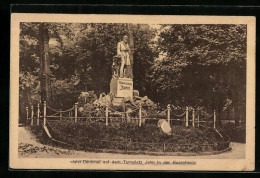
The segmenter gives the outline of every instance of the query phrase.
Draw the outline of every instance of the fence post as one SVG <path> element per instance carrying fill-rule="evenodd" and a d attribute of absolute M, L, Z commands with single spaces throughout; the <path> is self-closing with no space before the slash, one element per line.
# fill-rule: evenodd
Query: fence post
<path fill-rule="evenodd" d="M 26 115 L 27 121 L 29 119 L 28 108 L 27 106 L 26 108 Z"/>
<path fill-rule="evenodd" d="M 46 126 L 46 101 L 44 101 L 44 114 L 43 112 L 44 116 L 44 126 Z"/>
<path fill-rule="evenodd" d="M 34 115 L 33 104 L 31 107 L 31 125 L 33 125 L 33 119 Z"/>
<path fill-rule="evenodd" d="M 106 121 L 106 126 L 108 126 L 108 102 L 106 105 L 106 111 L 105 116 L 106 118 L 105 117 Z"/>
<path fill-rule="evenodd" d="M 169 125 L 170 125 L 170 104 L 168 104 L 167 107 L 167 117 Z"/>
<path fill-rule="evenodd" d="M 197 125 L 199 128 L 199 116 L 200 116 L 198 111 Z"/>
<path fill-rule="evenodd" d="M 75 103 L 75 123 L 77 123 L 77 104 L 79 103 Z"/>
<path fill-rule="evenodd" d="M 188 127 L 188 107 L 186 107 L 186 127 Z"/>
<path fill-rule="evenodd" d="M 62 110 L 60 108 L 60 122 L 62 119 L 62 111 L 61 113 Z"/>
<path fill-rule="evenodd" d="M 141 123 L 142 115 L 142 106 L 140 101 L 139 106 L 139 127 L 141 127 Z"/>
<path fill-rule="evenodd" d="M 214 129 L 216 129 L 216 110 L 214 110 Z"/>
<path fill-rule="evenodd" d="M 192 117 L 192 126 L 195 127 L 195 122 L 194 124 L 195 120 L 195 110 L 193 108 Z"/>
<path fill-rule="evenodd" d="M 73 110 L 75 110 L 75 105 L 73 105 L 73 107 L 71 111 L 71 116 L 70 120 L 72 123 L 73 119 L 72 116 L 73 118 Z M 87 119 L 86 118 L 86 120 L 87 120 Z"/>
<path fill-rule="evenodd" d="M 74 104 L 71 111 L 71 117 L 73 117 L 73 110 L 75 109 L 74 105 L 75 106 Z"/>
<path fill-rule="evenodd" d="M 39 103 L 37 105 L 37 125 L 39 125 L 40 112 Z"/>

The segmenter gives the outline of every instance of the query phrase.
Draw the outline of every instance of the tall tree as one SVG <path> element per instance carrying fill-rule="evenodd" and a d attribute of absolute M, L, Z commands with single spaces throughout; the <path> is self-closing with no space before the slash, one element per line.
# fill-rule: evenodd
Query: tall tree
<path fill-rule="evenodd" d="M 133 56 L 134 50 L 133 52 L 134 48 L 134 41 L 133 32 L 132 28 L 133 24 L 129 23 L 127 24 L 127 28 L 129 36 L 129 45 L 131 50 L 129 56 L 131 65 L 131 69 L 130 73 L 131 73 L 130 75 L 133 80 L 134 75 L 133 77 L 133 65 L 134 61 Z"/>
<path fill-rule="evenodd" d="M 41 23 L 39 27 L 39 40 L 40 58 L 40 71 L 41 89 L 41 97 L 42 101 L 45 100 L 49 103 L 51 100 L 50 80 L 51 71 L 50 70 L 49 48 L 49 38 L 50 40 L 48 28 L 46 27 L 46 23 Z"/>

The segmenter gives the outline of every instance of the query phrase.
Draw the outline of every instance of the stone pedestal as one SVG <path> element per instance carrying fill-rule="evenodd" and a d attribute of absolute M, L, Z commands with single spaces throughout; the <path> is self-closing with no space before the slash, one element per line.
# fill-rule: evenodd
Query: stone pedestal
<path fill-rule="evenodd" d="M 110 93 L 112 93 L 114 97 L 121 98 L 126 98 L 128 97 L 132 99 L 133 97 L 133 80 L 129 78 L 112 78 L 111 82 L 110 83 Z"/>

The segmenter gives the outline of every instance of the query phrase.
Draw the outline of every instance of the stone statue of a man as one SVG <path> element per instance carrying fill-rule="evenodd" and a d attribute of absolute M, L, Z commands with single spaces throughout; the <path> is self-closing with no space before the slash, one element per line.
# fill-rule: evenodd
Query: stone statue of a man
<path fill-rule="evenodd" d="M 122 78 L 126 76 L 128 78 L 130 78 L 131 74 L 129 73 L 131 72 L 130 69 L 131 65 L 129 56 L 130 52 L 130 48 L 128 42 L 128 36 L 125 34 L 122 41 L 118 42 L 117 47 L 117 55 L 121 57 L 120 73 L 120 77 Z"/>

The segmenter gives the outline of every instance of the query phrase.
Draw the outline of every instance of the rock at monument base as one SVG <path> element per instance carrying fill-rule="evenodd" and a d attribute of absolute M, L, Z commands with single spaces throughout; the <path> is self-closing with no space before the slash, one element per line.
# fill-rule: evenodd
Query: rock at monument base
<path fill-rule="evenodd" d="M 158 122 L 158 127 L 160 127 L 162 131 L 168 135 L 171 135 L 171 128 L 168 122 L 164 119 L 160 119 Z"/>
<path fill-rule="evenodd" d="M 139 97 L 139 91 L 137 90 L 133 90 L 133 97 Z"/>
<path fill-rule="evenodd" d="M 82 106 L 87 103 L 93 103 L 97 98 L 96 94 L 94 94 L 94 91 L 88 91 L 86 92 L 81 92 L 79 98 L 78 96 L 78 100 L 79 106 Z"/>
<path fill-rule="evenodd" d="M 118 98 L 114 97 L 112 101 L 112 105 L 115 106 L 121 106 L 123 104 L 124 98 Z"/>
<path fill-rule="evenodd" d="M 107 94 L 104 93 L 100 94 L 99 101 L 99 102 L 101 105 L 105 105 L 111 102 L 111 100 L 110 95 L 105 95 Z"/>
<path fill-rule="evenodd" d="M 149 98 L 146 96 L 145 96 L 140 100 L 144 102 Z"/>
<path fill-rule="evenodd" d="M 93 102 L 92 103 L 93 105 L 97 107 L 100 106 L 106 106 L 106 104 L 110 104 L 112 99 L 111 100 L 111 95 L 110 94 L 106 95 L 107 94 L 104 93 L 100 94 L 100 95 L 99 99 L 97 99 Z"/>

